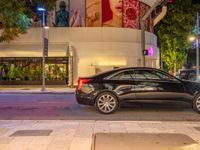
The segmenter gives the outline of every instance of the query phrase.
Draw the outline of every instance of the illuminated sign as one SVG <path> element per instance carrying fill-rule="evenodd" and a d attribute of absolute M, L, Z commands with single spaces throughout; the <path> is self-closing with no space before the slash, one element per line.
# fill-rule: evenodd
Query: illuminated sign
<path fill-rule="evenodd" d="M 154 50 L 152 46 L 151 45 L 148 49 L 148 56 L 153 57 L 154 53 Z"/>

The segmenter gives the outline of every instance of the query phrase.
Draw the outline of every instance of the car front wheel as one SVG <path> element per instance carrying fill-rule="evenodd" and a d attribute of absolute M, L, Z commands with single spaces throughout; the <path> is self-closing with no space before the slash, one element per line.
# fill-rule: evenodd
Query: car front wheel
<path fill-rule="evenodd" d="M 118 101 L 116 96 L 109 92 L 103 92 L 105 93 L 101 93 L 97 98 L 95 104 L 99 112 L 103 113 L 104 114 L 109 114 L 114 112 L 118 107 Z"/>
<path fill-rule="evenodd" d="M 196 112 L 200 113 L 200 94 L 198 94 L 198 97 L 197 95 L 193 102 L 193 108 Z"/>

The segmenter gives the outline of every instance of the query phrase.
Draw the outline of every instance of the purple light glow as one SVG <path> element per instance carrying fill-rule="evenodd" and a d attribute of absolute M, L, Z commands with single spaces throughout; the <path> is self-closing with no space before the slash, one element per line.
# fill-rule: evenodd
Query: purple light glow
<path fill-rule="evenodd" d="M 152 56 L 151 57 L 154 55 L 154 50 L 152 46 L 151 45 L 148 49 L 148 56 Z"/>

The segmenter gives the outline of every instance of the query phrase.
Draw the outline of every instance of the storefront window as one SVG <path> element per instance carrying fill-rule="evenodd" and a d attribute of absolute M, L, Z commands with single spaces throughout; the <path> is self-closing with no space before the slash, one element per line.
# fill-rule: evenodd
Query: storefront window
<path fill-rule="evenodd" d="M 15 58 L 0 58 L 0 81 L 41 81 L 42 79 L 42 58 L 38 57 L 22 58 L 24 57 L 17 57 Z M 45 70 L 46 72 L 46 80 L 49 81 L 58 81 L 56 80 L 62 81 L 66 81 L 67 84 L 68 75 L 67 71 L 68 63 L 67 57 L 47 57 L 46 60 Z"/>

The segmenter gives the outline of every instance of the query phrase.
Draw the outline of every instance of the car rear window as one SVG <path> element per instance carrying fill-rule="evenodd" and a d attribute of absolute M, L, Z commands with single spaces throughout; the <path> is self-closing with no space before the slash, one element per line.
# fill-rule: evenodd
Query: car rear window
<path fill-rule="evenodd" d="M 121 72 L 117 74 L 110 77 L 110 79 L 115 80 L 133 80 L 133 78 L 130 73 L 130 71 L 125 71 Z"/>

